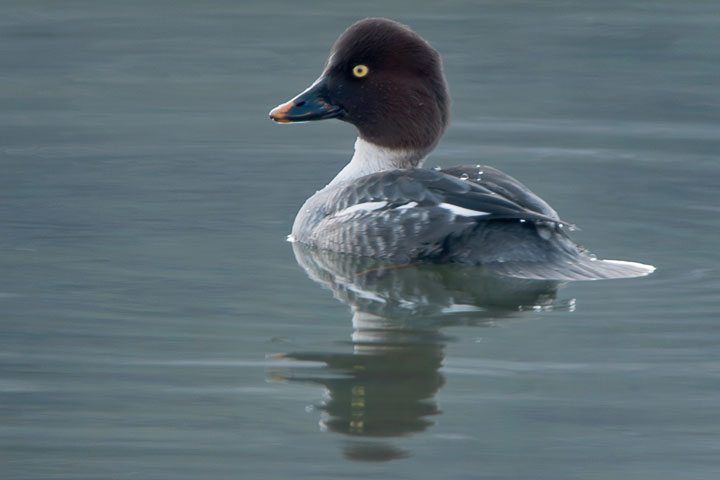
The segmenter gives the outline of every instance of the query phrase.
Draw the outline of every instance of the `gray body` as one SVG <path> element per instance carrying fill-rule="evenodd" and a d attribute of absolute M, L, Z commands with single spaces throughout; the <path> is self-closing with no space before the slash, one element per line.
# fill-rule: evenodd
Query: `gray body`
<path fill-rule="evenodd" d="M 627 262 L 599 261 L 573 242 L 566 233 L 568 226 L 548 204 L 515 179 L 492 167 L 478 165 L 458 167 L 440 171 L 417 169 L 385 171 L 365 176 L 353 181 L 330 185 L 307 200 L 297 215 L 292 234 L 294 240 L 315 248 L 382 259 L 401 264 L 426 262 L 482 265 L 492 271 L 513 277 L 565 280 L 608 278 L 637 275 L 647 271 L 647 266 Z"/>

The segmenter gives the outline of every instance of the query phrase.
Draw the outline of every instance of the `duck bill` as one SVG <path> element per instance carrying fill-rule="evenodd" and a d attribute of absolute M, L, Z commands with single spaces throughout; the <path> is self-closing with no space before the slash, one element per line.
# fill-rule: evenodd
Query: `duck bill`
<path fill-rule="evenodd" d="M 307 89 L 291 100 L 274 108 L 269 114 L 270 118 L 275 121 L 281 123 L 300 122 L 333 118 L 339 117 L 343 112 L 342 108 L 332 104 L 328 98 L 328 87 L 326 78 L 322 76 Z"/>

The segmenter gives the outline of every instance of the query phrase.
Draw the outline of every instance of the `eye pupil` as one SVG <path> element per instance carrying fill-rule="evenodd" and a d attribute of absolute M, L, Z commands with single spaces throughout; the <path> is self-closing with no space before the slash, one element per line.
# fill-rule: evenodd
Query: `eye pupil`
<path fill-rule="evenodd" d="M 365 65 L 361 64 L 354 66 L 352 72 L 355 77 L 361 78 L 365 76 L 369 73 L 369 68 Z"/>

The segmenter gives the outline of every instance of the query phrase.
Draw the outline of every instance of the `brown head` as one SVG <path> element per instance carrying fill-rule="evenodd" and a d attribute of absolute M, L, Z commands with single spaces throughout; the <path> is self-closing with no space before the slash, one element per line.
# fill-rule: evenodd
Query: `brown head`
<path fill-rule="evenodd" d="M 385 148 L 420 152 L 425 155 L 437 144 L 448 122 L 450 101 L 440 56 L 428 43 L 406 26 L 391 20 L 380 18 L 368 18 L 353 24 L 341 35 L 332 48 L 323 73 L 313 85 L 290 101 L 275 108 L 269 113 L 272 119 L 281 123 L 337 118 L 355 125 L 362 139 Z"/>

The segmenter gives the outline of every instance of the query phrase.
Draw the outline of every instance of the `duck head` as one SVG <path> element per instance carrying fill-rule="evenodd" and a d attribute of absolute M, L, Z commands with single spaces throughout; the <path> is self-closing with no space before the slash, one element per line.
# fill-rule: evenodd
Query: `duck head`
<path fill-rule="evenodd" d="M 335 118 L 351 123 L 357 128 L 361 139 L 384 149 L 411 152 L 418 162 L 434 148 L 442 135 L 448 122 L 450 100 L 439 53 L 408 27 L 392 20 L 380 18 L 368 18 L 353 24 L 335 42 L 321 76 L 308 88 L 291 100 L 270 111 L 270 118 L 281 123 L 297 122 Z"/>

